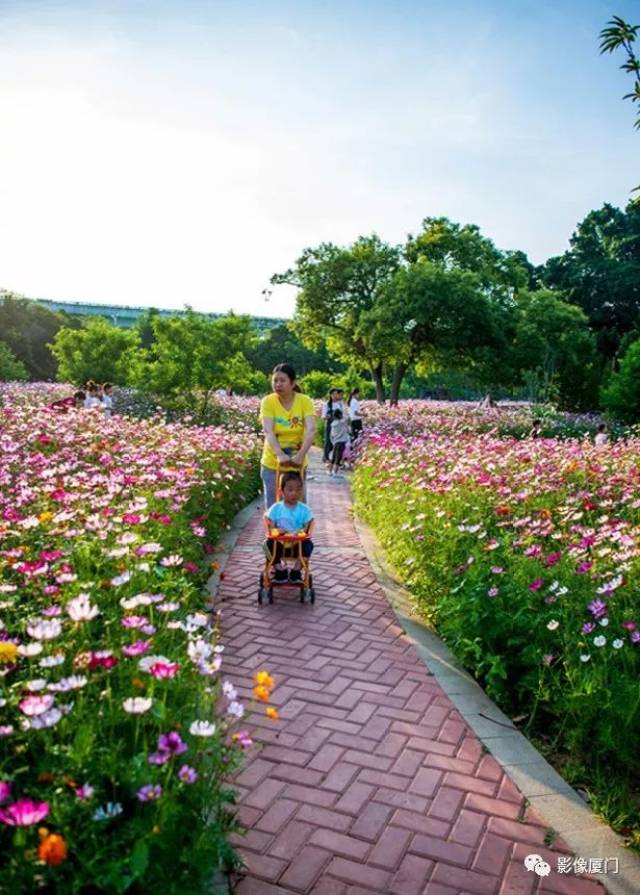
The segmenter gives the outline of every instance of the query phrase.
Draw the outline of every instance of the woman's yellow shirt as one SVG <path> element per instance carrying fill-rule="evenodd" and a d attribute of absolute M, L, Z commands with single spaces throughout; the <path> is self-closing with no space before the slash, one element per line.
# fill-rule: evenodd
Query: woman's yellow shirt
<path fill-rule="evenodd" d="M 306 417 L 316 415 L 312 400 L 307 396 L 296 392 L 293 403 L 289 410 L 283 407 L 277 394 L 273 393 L 262 399 L 260 410 L 260 419 L 271 418 L 274 424 L 274 432 L 282 449 L 291 448 L 299 449 L 304 439 L 304 422 Z M 277 468 L 277 457 L 265 437 L 265 440 L 261 462 L 264 467 L 274 470 Z M 307 464 L 307 458 L 305 458 L 305 467 Z"/>

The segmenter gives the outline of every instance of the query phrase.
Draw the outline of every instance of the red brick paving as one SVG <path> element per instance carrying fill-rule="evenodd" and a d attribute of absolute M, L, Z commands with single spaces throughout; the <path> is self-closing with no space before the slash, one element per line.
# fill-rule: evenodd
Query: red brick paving
<path fill-rule="evenodd" d="M 294 591 L 278 590 L 274 605 L 257 604 L 257 581 L 261 567 L 261 512 L 257 512 L 242 532 L 227 565 L 218 593 L 222 608 L 226 674 L 246 698 L 250 694 L 254 671 L 265 668 L 277 679 L 273 699 L 281 715 L 277 722 L 255 714 L 246 722 L 256 742 L 236 780 L 240 797 L 239 816 L 247 833 L 234 839 L 247 865 L 247 874 L 236 881 L 237 895 L 531 895 L 569 892 L 573 895 L 602 895 L 603 889 L 595 879 L 555 872 L 557 854 L 567 854 L 561 845 L 545 848 L 545 822 L 526 807 L 522 795 L 495 760 L 483 752 L 482 746 L 416 654 L 395 617 L 364 554 L 351 519 L 351 505 L 346 483 L 319 474 L 309 487 L 309 499 L 317 518 L 313 564 L 316 605 L 300 604 Z M 544 879 L 524 869 L 523 858 L 533 850 L 552 865 L 551 875 Z"/>

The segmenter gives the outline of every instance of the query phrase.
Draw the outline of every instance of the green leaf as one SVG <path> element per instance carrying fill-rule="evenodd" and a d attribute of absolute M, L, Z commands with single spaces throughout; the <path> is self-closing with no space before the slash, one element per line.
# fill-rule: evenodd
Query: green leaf
<path fill-rule="evenodd" d="M 131 855 L 130 864 L 132 875 L 136 878 L 143 876 L 148 866 L 149 860 L 149 849 L 148 845 L 143 839 L 136 843 Z"/>

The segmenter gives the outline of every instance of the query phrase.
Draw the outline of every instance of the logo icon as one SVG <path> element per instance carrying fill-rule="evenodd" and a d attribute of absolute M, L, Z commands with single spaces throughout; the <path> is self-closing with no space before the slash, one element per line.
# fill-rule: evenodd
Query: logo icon
<path fill-rule="evenodd" d="M 549 876 L 551 869 L 550 865 L 539 855 L 535 854 L 529 854 L 524 860 L 524 865 L 529 872 L 533 872 L 542 877 Z"/>

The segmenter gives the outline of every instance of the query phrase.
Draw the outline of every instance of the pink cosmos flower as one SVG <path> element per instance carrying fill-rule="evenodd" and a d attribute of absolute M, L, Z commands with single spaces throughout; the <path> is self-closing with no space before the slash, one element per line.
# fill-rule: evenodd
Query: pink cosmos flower
<path fill-rule="evenodd" d="M 192 784 L 196 782 L 198 778 L 198 774 L 196 770 L 188 765 L 184 764 L 178 772 L 178 776 L 180 780 L 184 783 L 188 784 Z"/>
<path fill-rule="evenodd" d="M 94 794 L 94 788 L 89 784 L 83 784 L 82 786 L 78 787 L 74 790 L 76 796 L 79 800 L 84 801 L 90 799 Z"/>
<path fill-rule="evenodd" d="M 175 663 L 155 662 L 149 669 L 149 673 L 158 679 L 169 679 L 174 677 L 177 673 L 180 667 L 180 663 Z"/>
<path fill-rule="evenodd" d="M 544 585 L 544 579 L 540 578 L 537 578 L 529 584 L 528 589 L 533 592 L 540 590 Z"/>
<path fill-rule="evenodd" d="M 6 802 L 11 796 L 11 791 L 12 787 L 11 783 L 4 781 L 0 781 L 0 804 Z"/>
<path fill-rule="evenodd" d="M 137 793 L 138 800 L 142 802 L 154 801 L 160 798 L 162 794 L 162 786 L 158 784 L 156 785 L 149 784 L 140 788 Z"/>
<path fill-rule="evenodd" d="M 167 734 L 160 735 L 158 742 L 158 748 L 160 752 L 167 752 L 172 755 L 177 755 L 187 751 L 188 747 L 181 738 L 180 734 L 176 731 L 172 731 Z"/>
<path fill-rule="evenodd" d="M 561 560 L 561 552 L 555 552 L 550 554 L 545 558 L 544 562 L 545 566 L 550 567 L 554 565 Z"/>
<path fill-rule="evenodd" d="M 583 561 L 578 564 L 576 570 L 577 574 L 583 575 L 590 571 L 593 565 L 593 561 Z"/>
<path fill-rule="evenodd" d="M 123 654 L 128 657 L 133 657 L 142 655 L 150 649 L 151 645 L 150 641 L 144 640 L 138 640 L 132 644 L 124 646 L 122 649 Z"/>
<path fill-rule="evenodd" d="M 22 700 L 19 704 L 20 709 L 26 716 L 35 716 L 43 714 L 53 706 L 54 701 L 54 697 L 49 694 L 31 694 Z"/>
<path fill-rule="evenodd" d="M 487 594 L 488 596 L 493 598 L 497 596 L 499 592 L 499 590 L 496 586 L 492 586 L 492 587 L 488 589 Z"/>
<path fill-rule="evenodd" d="M 596 599 L 589 604 L 588 607 L 589 610 L 595 619 L 599 619 L 607 614 L 607 608 L 605 603 L 599 599 Z"/>
<path fill-rule="evenodd" d="M 49 805 L 45 802 L 37 802 L 27 799 L 21 799 L 3 809 L 0 809 L 0 822 L 12 826 L 30 826 L 38 823 L 49 814 Z"/>

